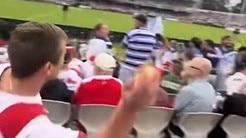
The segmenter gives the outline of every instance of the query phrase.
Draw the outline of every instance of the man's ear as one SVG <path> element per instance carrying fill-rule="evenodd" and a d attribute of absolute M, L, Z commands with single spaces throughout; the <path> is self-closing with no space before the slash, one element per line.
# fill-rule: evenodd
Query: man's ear
<path fill-rule="evenodd" d="M 51 74 L 52 66 L 50 62 L 47 62 L 44 66 L 44 71 L 46 75 L 46 76 L 50 76 Z"/>

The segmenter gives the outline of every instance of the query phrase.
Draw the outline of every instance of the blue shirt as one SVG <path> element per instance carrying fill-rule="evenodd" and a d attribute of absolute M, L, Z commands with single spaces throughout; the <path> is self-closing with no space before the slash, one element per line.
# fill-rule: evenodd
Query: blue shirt
<path fill-rule="evenodd" d="M 214 105 L 216 101 L 216 97 L 214 88 L 205 80 L 197 80 L 182 88 L 176 98 L 174 108 L 176 112 L 175 116 L 176 118 L 175 122 L 173 123 L 177 123 L 186 113 L 195 112 L 212 112 L 213 108 L 213 104 Z"/>
<path fill-rule="evenodd" d="M 126 48 L 126 57 L 124 62 L 122 65 L 130 69 L 134 70 L 138 68 L 140 66 L 146 63 L 147 60 L 150 59 L 154 48 L 155 47 L 157 46 L 157 41 L 155 36 L 156 35 L 145 29 L 141 28 L 142 29 L 134 29 L 128 32 L 125 36 L 122 43 Z"/>

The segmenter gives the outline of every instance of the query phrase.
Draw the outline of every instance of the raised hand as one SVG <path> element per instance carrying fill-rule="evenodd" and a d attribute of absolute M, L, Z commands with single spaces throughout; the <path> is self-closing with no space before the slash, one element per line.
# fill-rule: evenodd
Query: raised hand
<path fill-rule="evenodd" d="M 152 103 L 155 100 L 157 92 L 159 87 L 160 79 L 160 72 L 152 65 L 145 65 L 141 68 L 140 68 L 135 77 L 134 80 L 129 81 L 125 84 L 124 88 L 123 97 L 122 103 L 123 101 L 123 106 L 129 110 L 133 111 L 134 112 L 138 112 L 142 110 Z"/>

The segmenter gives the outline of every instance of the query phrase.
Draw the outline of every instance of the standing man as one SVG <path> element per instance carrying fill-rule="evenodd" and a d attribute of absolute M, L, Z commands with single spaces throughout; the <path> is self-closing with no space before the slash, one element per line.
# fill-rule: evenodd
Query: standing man
<path fill-rule="evenodd" d="M 156 39 L 155 34 L 152 33 L 146 29 L 147 23 L 147 18 L 145 15 L 139 14 L 135 16 L 134 15 L 135 23 L 135 28 L 128 32 L 125 36 L 123 40 L 123 44 L 126 49 L 126 56 L 121 66 L 119 77 L 119 79 L 125 82 L 131 78 L 134 74 L 138 67 L 146 63 L 151 57 L 152 52 L 154 47 L 156 44 Z"/>
<path fill-rule="evenodd" d="M 234 44 L 233 41 L 231 37 L 232 36 L 224 36 L 221 41 L 221 46 L 217 51 L 220 58 L 220 60 L 218 64 L 217 73 L 217 82 L 216 86 L 217 86 L 216 90 L 219 91 L 226 91 L 226 87 L 225 82 L 226 78 L 232 73 L 233 73 L 234 69 L 237 52 L 233 50 L 235 49 L 233 48 Z"/>

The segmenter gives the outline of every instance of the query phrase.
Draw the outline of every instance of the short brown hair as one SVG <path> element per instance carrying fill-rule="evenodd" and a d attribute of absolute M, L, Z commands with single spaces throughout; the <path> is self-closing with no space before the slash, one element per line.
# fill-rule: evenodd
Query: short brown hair
<path fill-rule="evenodd" d="M 9 42 L 8 51 L 13 76 L 20 79 L 25 78 L 30 76 L 39 70 L 42 66 L 48 62 L 51 62 L 52 64 L 56 64 L 59 62 L 61 54 L 61 40 L 66 40 L 67 36 L 62 29 L 52 24 L 47 23 L 43 23 L 27 22 L 16 27 L 14 31 L 12 32 L 11 37 Z"/>

